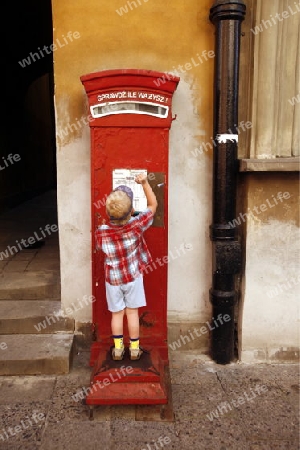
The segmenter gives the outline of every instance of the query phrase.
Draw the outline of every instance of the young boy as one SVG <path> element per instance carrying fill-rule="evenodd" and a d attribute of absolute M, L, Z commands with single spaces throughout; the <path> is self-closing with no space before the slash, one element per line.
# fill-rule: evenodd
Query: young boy
<path fill-rule="evenodd" d="M 151 256 L 142 234 L 151 226 L 157 206 L 156 197 L 147 179 L 147 174 L 140 174 L 135 178 L 135 182 L 142 185 L 147 201 L 147 209 L 136 216 L 131 216 L 134 212 L 132 205 L 133 199 L 133 191 L 128 187 L 123 185 L 119 186 L 106 198 L 106 211 L 110 221 L 109 225 L 101 225 L 96 231 L 96 246 L 105 253 L 105 277 L 106 297 L 109 311 L 112 313 L 111 328 L 114 341 L 114 346 L 112 350 L 112 359 L 122 361 L 125 351 L 123 340 L 123 320 L 126 313 L 130 340 L 129 354 L 131 360 L 138 360 L 143 352 L 139 345 L 139 317 L 138 308 L 146 305 L 146 301 L 143 283 L 143 270 L 151 261 Z"/>

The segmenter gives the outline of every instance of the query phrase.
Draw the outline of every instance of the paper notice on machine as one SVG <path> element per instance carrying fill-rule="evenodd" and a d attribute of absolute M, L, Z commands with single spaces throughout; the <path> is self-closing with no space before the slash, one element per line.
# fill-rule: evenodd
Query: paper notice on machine
<path fill-rule="evenodd" d="M 147 169 L 115 169 L 113 172 L 113 190 L 120 185 L 125 185 L 131 188 L 133 192 L 134 196 L 133 201 L 133 207 L 135 211 L 144 211 L 147 207 L 147 201 L 142 186 L 134 181 L 136 176 L 142 173 L 147 173 Z"/>

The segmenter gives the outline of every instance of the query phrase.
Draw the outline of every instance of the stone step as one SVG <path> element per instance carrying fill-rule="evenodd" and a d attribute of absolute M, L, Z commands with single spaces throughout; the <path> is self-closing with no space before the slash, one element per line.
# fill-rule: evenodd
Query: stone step
<path fill-rule="evenodd" d="M 62 317 L 61 306 L 60 301 L 53 300 L 42 300 L 38 301 L 34 300 L 0 300 L 0 335 L 7 334 L 50 334 L 59 332 L 68 333 L 74 333 L 74 319 L 69 317 Z"/>
<path fill-rule="evenodd" d="M 3 335 L 0 336 L 0 375 L 14 376 L 15 375 L 39 375 L 46 374 L 51 375 L 55 374 L 57 375 L 69 373 L 71 367 L 74 335 L 61 333 L 62 334 L 47 334 L 39 335 L 35 334 Z"/>
<path fill-rule="evenodd" d="M 0 300 L 40 300 L 41 298 L 56 299 L 60 298 L 60 279 L 58 271 L 42 270 L 41 271 L 27 272 L 20 272 L 2 273 L 0 277 Z"/>

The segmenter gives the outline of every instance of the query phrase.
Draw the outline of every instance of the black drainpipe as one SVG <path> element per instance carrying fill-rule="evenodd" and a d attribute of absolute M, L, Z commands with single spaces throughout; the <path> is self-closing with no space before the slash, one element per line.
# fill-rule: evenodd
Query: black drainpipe
<path fill-rule="evenodd" d="M 227 364 L 234 360 L 235 356 L 234 351 L 235 328 L 234 307 L 237 299 L 236 284 L 236 276 L 241 270 L 241 247 L 237 237 L 235 228 L 230 225 L 236 215 L 236 185 L 238 169 L 237 151 L 238 119 L 238 89 L 241 24 L 245 17 L 246 7 L 243 0 L 216 0 L 210 11 L 210 20 L 216 27 L 215 44 L 214 110 L 214 138 L 215 142 L 213 164 L 213 216 L 210 231 L 213 253 L 213 272 L 212 287 L 210 291 L 210 299 L 213 309 L 211 344 L 211 357 L 219 364 Z"/>

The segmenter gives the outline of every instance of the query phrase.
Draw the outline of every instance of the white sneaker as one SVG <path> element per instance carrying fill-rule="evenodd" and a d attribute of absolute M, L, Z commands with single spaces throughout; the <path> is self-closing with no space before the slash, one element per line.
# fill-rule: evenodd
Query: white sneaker
<path fill-rule="evenodd" d="M 123 347 L 119 349 L 118 349 L 114 347 L 112 350 L 112 356 L 113 360 L 122 360 L 124 356 L 125 350 L 125 348 Z"/>
<path fill-rule="evenodd" d="M 141 356 L 143 352 L 144 351 L 140 349 L 142 348 L 133 349 L 129 348 L 130 360 L 136 360 L 140 359 Z"/>

